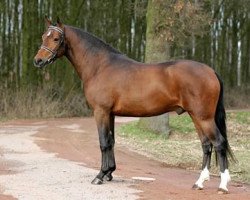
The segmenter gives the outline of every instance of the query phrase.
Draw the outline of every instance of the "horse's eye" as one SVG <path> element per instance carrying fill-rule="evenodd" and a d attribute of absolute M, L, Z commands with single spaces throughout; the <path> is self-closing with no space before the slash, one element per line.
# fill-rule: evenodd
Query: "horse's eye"
<path fill-rule="evenodd" d="M 59 38 L 55 38 L 54 41 L 57 42 L 59 41 Z"/>

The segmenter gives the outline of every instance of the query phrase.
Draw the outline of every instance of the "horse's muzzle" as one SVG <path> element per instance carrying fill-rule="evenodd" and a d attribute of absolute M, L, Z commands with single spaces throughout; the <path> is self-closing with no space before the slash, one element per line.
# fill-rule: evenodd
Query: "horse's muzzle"
<path fill-rule="evenodd" d="M 42 59 L 38 58 L 39 59 L 34 59 L 34 64 L 35 66 L 40 68 L 41 67 L 42 67 L 44 62 L 43 61 Z"/>
<path fill-rule="evenodd" d="M 39 59 L 34 59 L 34 61 L 33 62 L 36 67 L 41 68 L 46 64 L 46 61 L 42 59 L 38 58 Z"/>

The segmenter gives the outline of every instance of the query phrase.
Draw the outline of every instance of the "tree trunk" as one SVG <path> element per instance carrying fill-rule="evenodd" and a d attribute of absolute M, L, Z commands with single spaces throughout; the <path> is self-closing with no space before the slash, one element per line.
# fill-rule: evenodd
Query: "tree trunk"
<path fill-rule="evenodd" d="M 169 45 L 164 38 L 157 34 L 155 28 L 156 24 L 160 22 L 161 18 L 159 12 L 162 8 L 160 2 L 156 0 L 149 0 L 148 2 L 147 13 L 147 24 L 146 39 L 146 43 L 145 62 L 149 63 L 153 63 L 158 62 L 165 61 L 170 58 L 169 57 L 170 46 Z M 139 126 L 142 128 L 147 129 L 154 132 L 163 134 L 167 136 L 169 135 L 169 125 L 168 114 L 165 114 L 154 117 L 141 118 L 139 122 Z"/>

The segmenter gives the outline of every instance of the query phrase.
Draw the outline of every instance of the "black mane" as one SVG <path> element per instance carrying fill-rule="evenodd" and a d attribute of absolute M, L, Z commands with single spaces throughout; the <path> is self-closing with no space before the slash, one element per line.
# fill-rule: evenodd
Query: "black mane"
<path fill-rule="evenodd" d="M 102 49 L 107 50 L 109 52 L 117 54 L 122 54 L 122 53 L 108 44 L 104 42 L 104 41 L 97 37 L 89 33 L 84 31 L 81 29 L 74 27 L 70 27 L 79 37 L 83 39 L 85 44 L 89 50 L 96 51 Z"/>

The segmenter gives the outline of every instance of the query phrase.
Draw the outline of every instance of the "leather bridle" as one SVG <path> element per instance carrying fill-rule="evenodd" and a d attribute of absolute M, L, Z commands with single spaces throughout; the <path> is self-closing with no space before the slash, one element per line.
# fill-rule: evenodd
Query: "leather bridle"
<path fill-rule="evenodd" d="M 51 55 L 46 62 L 49 64 L 53 62 L 56 58 L 56 56 L 61 45 L 64 41 L 64 32 L 61 28 L 54 26 L 53 27 L 52 25 L 48 27 L 48 30 L 54 30 L 60 33 L 61 35 L 60 34 L 60 39 L 58 43 L 57 48 L 54 50 L 51 49 L 43 45 L 39 48 L 42 49 L 43 49 L 49 52 L 50 52 Z"/>

